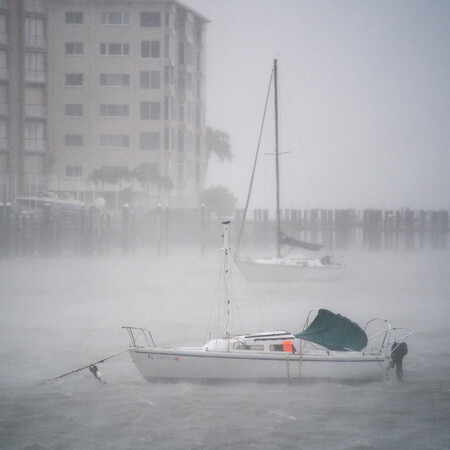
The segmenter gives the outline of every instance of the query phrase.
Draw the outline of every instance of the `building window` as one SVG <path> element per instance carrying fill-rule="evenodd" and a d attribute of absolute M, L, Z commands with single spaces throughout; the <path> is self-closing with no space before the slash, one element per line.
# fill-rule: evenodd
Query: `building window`
<path fill-rule="evenodd" d="M 193 124 L 194 118 L 193 120 L 194 115 L 193 110 L 193 106 L 192 102 L 187 102 L 186 107 L 186 120 L 188 124 Z"/>
<path fill-rule="evenodd" d="M 195 125 L 198 127 L 202 126 L 201 125 L 201 108 L 198 106 L 196 106 L 195 111 L 196 112 L 195 117 Z"/>
<path fill-rule="evenodd" d="M 127 12 L 102 12 L 101 15 L 101 24 L 112 25 L 129 25 L 129 13 Z"/>
<path fill-rule="evenodd" d="M 193 82 L 193 77 L 192 73 L 186 71 L 185 80 L 186 89 L 191 90 L 192 90 Z"/>
<path fill-rule="evenodd" d="M 202 24 L 197 22 L 195 32 L 196 45 L 201 45 L 203 41 L 203 28 Z"/>
<path fill-rule="evenodd" d="M 141 132 L 140 135 L 140 149 L 143 150 L 159 150 L 160 148 L 160 136 L 159 132 Z"/>
<path fill-rule="evenodd" d="M 130 75 L 128 74 L 100 74 L 100 84 L 101 86 L 112 87 L 126 87 L 130 85 Z"/>
<path fill-rule="evenodd" d="M 65 104 L 65 116 L 70 117 L 79 117 L 83 116 L 83 104 Z"/>
<path fill-rule="evenodd" d="M 184 123 L 185 119 L 185 108 L 184 104 L 180 104 L 179 107 L 179 122 Z"/>
<path fill-rule="evenodd" d="M 164 82 L 166 86 L 174 84 L 173 83 L 173 76 L 174 68 L 171 66 L 165 66 L 164 71 Z"/>
<path fill-rule="evenodd" d="M 144 71 L 140 72 L 140 88 L 145 89 L 160 89 L 160 80 L 161 78 L 160 71 Z"/>
<path fill-rule="evenodd" d="M 187 133 L 186 131 L 186 150 L 190 152 L 193 150 L 193 142 L 194 138 L 193 137 L 193 133 L 188 131 Z"/>
<path fill-rule="evenodd" d="M 65 15 L 65 23 L 68 24 L 83 24 L 83 12 L 66 12 Z"/>
<path fill-rule="evenodd" d="M 127 43 L 101 43 L 100 46 L 100 55 L 118 56 L 122 56 L 129 55 L 129 44 Z"/>
<path fill-rule="evenodd" d="M 140 21 L 141 27 L 147 27 L 156 28 L 161 27 L 161 13 L 159 12 L 141 12 L 140 17 Z"/>
<path fill-rule="evenodd" d="M 68 55 L 83 55 L 84 51 L 83 44 L 82 42 L 68 42 L 70 43 L 65 43 L 65 54 Z"/>
<path fill-rule="evenodd" d="M 128 117 L 129 115 L 129 105 L 125 104 L 104 104 L 100 105 L 100 116 L 105 117 Z"/>
<path fill-rule="evenodd" d="M 8 122 L 5 120 L 0 120 L 0 149 L 5 150 L 9 149 L 8 148 L 8 136 L 7 132 L 8 128 Z"/>
<path fill-rule="evenodd" d="M 81 134 L 67 134 L 69 135 L 65 135 L 65 146 L 68 147 L 82 147 L 83 145 L 83 135 Z"/>
<path fill-rule="evenodd" d="M 4 44 L 8 43 L 8 37 L 7 20 L 7 16 L 4 14 L 0 14 L 0 43 Z M 27 45 L 32 45 L 30 44 L 29 44 L 27 39 Z"/>
<path fill-rule="evenodd" d="M 179 77 L 178 82 L 178 87 L 180 91 L 184 91 L 186 87 L 186 72 L 184 71 L 179 71 L 178 76 Z"/>
<path fill-rule="evenodd" d="M 40 18 L 30 17 L 25 17 L 25 41 L 27 46 L 40 47 L 42 48 L 45 47 L 44 22 L 44 20 Z"/>
<path fill-rule="evenodd" d="M 169 35 L 165 35 L 164 50 L 164 54 L 166 59 L 172 58 L 171 57 L 171 39 Z"/>
<path fill-rule="evenodd" d="M 65 166 L 65 177 L 68 178 L 78 178 L 82 177 L 82 166 L 81 166 L 75 165 L 77 166 Z"/>
<path fill-rule="evenodd" d="M 185 47 L 183 43 L 180 43 L 179 46 L 178 50 L 179 56 L 179 64 L 185 64 Z"/>
<path fill-rule="evenodd" d="M 170 114 L 170 106 L 169 97 L 165 97 L 164 100 L 164 120 L 169 120 Z"/>
<path fill-rule="evenodd" d="M 184 133 L 181 129 L 179 132 L 178 130 L 178 151 L 180 152 L 184 152 L 185 148 L 185 144 Z"/>
<path fill-rule="evenodd" d="M 44 138 L 44 124 L 40 122 L 25 122 L 25 151 L 34 151 L 41 152 L 45 151 Z"/>
<path fill-rule="evenodd" d="M 44 56 L 44 54 L 40 53 L 30 52 L 26 52 L 25 57 L 25 80 L 32 82 L 45 82 Z"/>
<path fill-rule="evenodd" d="M 3 79 L 7 79 L 8 77 L 8 63 L 7 65 L 8 60 L 7 55 L 7 51 L 5 50 L 0 50 L 0 78 Z"/>
<path fill-rule="evenodd" d="M 170 148 L 170 131 L 168 127 L 167 126 L 164 130 L 164 148 L 165 150 L 169 150 Z"/>
<path fill-rule="evenodd" d="M 65 74 L 65 85 L 68 86 L 83 86 L 83 74 L 81 73 L 67 73 L 69 74 Z"/>
<path fill-rule="evenodd" d="M 185 60 L 186 64 L 192 65 L 193 59 L 193 48 L 192 44 L 188 43 L 186 43 L 186 56 Z"/>
<path fill-rule="evenodd" d="M 184 162 L 183 160 L 179 160 L 178 163 L 178 182 L 181 183 L 184 181 Z"/>
<path fill-rule="evenodd" d="M 101 135 L 100 138 L 100 146 L 102 147 L 106 147 L 125 148 L 129 147 L 129 136 L 127 135 Z"/>
<path fill-rule="evenodd" d="M 151 102 L 150 105 L 150 119 L 153 120 L 160 120 L 161 116 L 160 112 L 161 108 L 160 102 Z"/>
<path fill-rule="evenodd" d="M 197 155 L 200 155 L 201 151 L 201 135 L 197 133 L 196 135 L 195 144 L 195 151 Z"/>
<path fill-rule="evenodd" d="M 153 102 L 145 101 L 140 103 L 140 118 L 143 120 L 159 120 L 160 118 L 160 103 L 158 102 Z"/>
<path fill-rule="evenodd" d="M 202 56 L 201 52 L 197 52 L 196 65 L 197 71 L 200 72 L 201 72 L 202 68 Z"/>
<path fill-rule="evenodd" d="M 144 58 L 159 58 L 160 56 L 160 41 L 156 40 L 151 40 L 153 41 L 141 41 L 141 57 Z"/>
<path fill-rule="evenodd" d="M 198 162 L 196 162 L 195 167 L 195 181 L 198 185 L 199 184 L 201 180 L 200 163 Z"/>
<path fill-rule="evenodd" d="M 201 99 L 201 81 L 199 78 L 196 82 L 196 97 L 197 99 Z"/>

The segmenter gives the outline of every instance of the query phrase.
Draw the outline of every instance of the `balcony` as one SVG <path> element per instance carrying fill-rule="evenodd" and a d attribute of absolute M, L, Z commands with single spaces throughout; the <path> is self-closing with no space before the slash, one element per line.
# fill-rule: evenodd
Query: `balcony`
<path fill-rule="evenodd" d="M 25 150 L 31 152 L 42 153 L 46 151 L 46 143 L 44 140 L 34 139 L 25 139 Z"/>
<path fill-rule="evenodd" d="M 45 106 L 41 105 L 25 105 L 25 113 L 26 117 L 33 118 L 43 118 L 43 119 L 47 117 L 46 108 Z M 1 115 L 1 111 L 0 109 L 0 113 Z"/>
<path fill-rule="evenodd" d="M 41 35 L 31 35 L 27 34 L 25 37 L 25 43 L 27 47 L 32 47 L 44 49 L 46 47 L 45 36 Z M 1 38 L 1 33 L 0 35 L 0 40 Z"/>
<path fill-rule="evenodd" d="M 8 10 L 9 8 L 9 0 L 0 0 L 0 9 Z"/>
<path fill-rule="evenodd" d="M 25 80 L 26 82 L 35 83 L 45 83 L 46 81 L 46 73 L 42 71 L 34 70 L 27 70 L 25 73 Z M 1 73 L 0 71 L 0 78 L 2 78 Z"/>
<path fill-rule="evenodd" d="M 46 14 L 46 10 L 45 1 L 43 0 L 25 0 L 24 4 L 25 10 L 26 12 L 31 13 Z"/>

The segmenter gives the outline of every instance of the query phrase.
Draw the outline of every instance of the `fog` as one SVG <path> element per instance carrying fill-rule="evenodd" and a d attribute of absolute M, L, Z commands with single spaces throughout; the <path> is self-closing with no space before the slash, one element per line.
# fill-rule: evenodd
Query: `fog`
<path fill-rule="evenodd" d="M 328 308 L 363 325 L 374 316 L 388 319 L 395 326 L 415 329 L 404 364 L 404 383 L 391 380 L 374 383 L 337 383 L 302 380 L 298 383 L 149 383 L 142 378 L 126 351 L 130 342 L 124 326 L 149 327 L 157 344 L 201 344 L 215 328 L 216 294 L 220 263 L 220 236 L 216 234 L 214 244 L 201 255 L 199 248 L 172 248 L 167 255 L 159 256 L 154 248 L 136 248 L 125 257 L 115 248 L 106 256 L 10 256 L 0 258 L 0 449 L 108 449 L 191 448 L 424 449 L 449 448 L 450 357 L 450 254 L 449 250 L 419 251 L 348 251 L 342 256 L 346 267 L 341 278 L 326 282 L 251 283 L 234 267 L 236 332 L 276 330 L 300 331 L 311 308 Z M 449 3 L 445 1 L 414 1 L 186 0 L 182 1 L 210 20 L 207 33 L 207 126 L 229 133 L 234 161 L 222 163 L 211 155 L 206 186 L 228 185 L 244 207 L 274 57 L 278 59 L 280 89 L 282 208 L 399 208 L 450 209 L 449 94 Z M 274 208 L 273 135 L 269 129 L 263 135 L 252 207 Z M 86 369 L 56 380 L 54 378 L 112 356 L 98 365 L 106 384 L 99 384 Z M 266 121 L 271 126 L 272 103 Z M 238 231 L 232 223 L 233 243 Z"/>
<path fill-rule="evenodd" d="M 239 270 L 234 269 L 233 278 L 240 321 L 236 321 L 236 331 L 248 332 L 275 329 L 300 331 L 310 308 L 323 307 L 348 316 L 362 325 L 373 316 L 387 318 L 396 326 L 413 328 L 416 332 L 408 341 L 409 352 L 404 361 L 405 380 L 355 384 L 304 381 L 300 383 L 149 383 L 142 379 L 127 352 L 98 365 L 106 384 L 101 386 L 87 369 L 52 382 L 55 377 L 126 350 L 130 340 L 121 326 L 148 326 L 157 344 L 200 344 L 214 326 L 209 315 L 217 306 L 215 297 L 221 252 L 213 247 L 201 256 L 198 248 L 177 250 L 159 258 L 154 250 L 138 250 L 126 258 L 112 252 L 108 257 L 74 258 L 63 256 L 48 258 L 33 257 L 1 259 L 0 316 L 1 361 L 0 384 L 0 447 L 10 449 L 33 448 L 263 448 L 448 448 L 450 441 L 448 429 L 449 395 L 449 331 L 450 255 L 448 251 L 422 252 L 348 252 L 345 256 L 346 268 L 342 277 L 332 282 L 248 283 Z"/>
<path fill-rule="evenodd" d="M 238 196 L 240 205 L 244 205 L 259 134 L 273 58 L 278 58 L 280 97 L 280 152 L 289 152 L 281 158 L 282 206 L 289 208 L 399 208 L 450 209 L 450 179 L 447 172 L 450 166 L 449 91 L 448 85 L 450 42 L 448 31 L 450 20 L 450 7 L 447 1 L 358 1 L 236 0 L 187 0 L 184 2 L 209 19 L 207 35 L 207 125 L 229 133 L 234 158 L 232 163 L 220 163 L 213 155 L 209 166 L 208 185 L 226 184 Z M 258 163 L 258 175 L 252 206 L 273 208 L 274 165 L 272 156 L 262 156 Z M 262 142 L 261 153 L 274 153 L 274 141 L 267 136 Z"/>

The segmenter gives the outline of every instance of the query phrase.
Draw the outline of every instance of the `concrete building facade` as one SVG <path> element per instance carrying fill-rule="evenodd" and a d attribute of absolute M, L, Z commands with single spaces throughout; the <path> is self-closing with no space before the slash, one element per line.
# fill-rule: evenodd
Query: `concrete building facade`
<path fill-rule="evenodd" d="M 47 125 L 47 82 L 46 5 L 43 0 L 0 0 L 0 202 L 12 201 L 16 195 L 24 195 L 32 190 L 42 189 L 46 185 L 47 163 L 47 147 L 46 143 Z"/>
<path fill-rule="evenodd" d="M 46 183 L 46 189 L 69 193 L 79 199 L 94 189 L 105 191 L 132 190 L 137 197 L 149 192 L 152 200 L 173 206 L 196 206 L 206 170 L 205 135 L 205 35 L 207 20 L 176 0 L 24 0 L 10 2 L 0 0 L 0 21 L 4 6 L 6 30 L 10 31 L 9 52 L 17 61 L 9 67 L 6 93 L 0 93 L 0 169 L 3 174 L 17 174 L 22 195 Z M 125 176 L 112 183 L 89 182 L 95 172 L 105 168 L 128 174 L 143 165 L 168 182 L 159 186 L 152 181 L 145 185 Z M 5 138 L 10 138 L 5 152 L 2 147 L 2 101 L 11 108 L 6 128 L 15 132 L 5 132 Z M 18 84 L 8 82 L 17 79 L 16 73 L 22 74 L 23 82 Z M 2 60 L 0 27 L 0 78 Z"/>

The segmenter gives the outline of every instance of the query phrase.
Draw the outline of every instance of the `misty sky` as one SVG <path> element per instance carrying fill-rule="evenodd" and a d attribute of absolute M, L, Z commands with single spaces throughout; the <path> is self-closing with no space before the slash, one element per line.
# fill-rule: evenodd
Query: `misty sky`
<path fill-rule="evenodd" d="M 206 185 L 228 185 L 239 199 L 239 207 L 244 205 L 259 134 L 268 84 L 274 58 L 278 58 L 280 105 L 280 152 L 290 152 L 281 157 L 282 208 L 399 208 L 450 209 L 450 133 L 449 129 L 450 1 L 389 1 L 216 0 L 183 0 L 186 4 L 209 19 L 207 38 L 207 125 L 227 132 L 230 136 L 234 158 L 232 163 L 221 164 L 212 157 Z M 273 136 L 267 131 L 263 136 L 256 186 L 251 207 L 274 207 L 274 157 L 266 154 L 274 151 Z M 273 103 L 268 122 L 273 127 Z"/>

